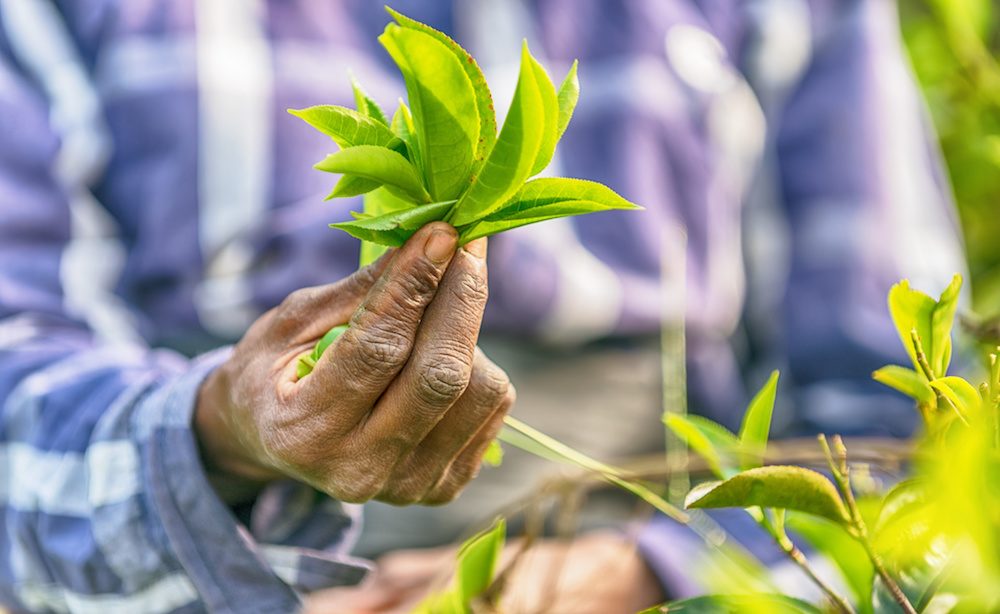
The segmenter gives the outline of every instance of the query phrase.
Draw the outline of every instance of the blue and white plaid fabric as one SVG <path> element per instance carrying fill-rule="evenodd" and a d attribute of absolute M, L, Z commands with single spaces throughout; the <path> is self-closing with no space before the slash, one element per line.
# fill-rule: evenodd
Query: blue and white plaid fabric
<path fill-rule="evenodd" d="M 286 612 L 296 609 L 300 592 L 359 581 L 368 565 L 347 556 L 358 512 L 295 484 L 276 484 L 260 496 L 247 523 L 218 501 L 203 475 L 190 422 L 197 386 L 252 320 L 295 288 L 334 281 L 355 269 L 357 242 L 325 228 L 356 203 L 322 203 L 331 181 L 310 168 L 331 145 L 283 111 L 287 107 L 350 102 L 349 67 L 387 108 L 403 89 L 375 38 L 387 20 L 378 4 L 362 0 L 0 0 L 0 572 L 0 601 L 17 610 L 68 612 Z M 394 6 L 457 36 L 484 64 L 502 110 L 509 96 L 518 39 L 525 34 L 557 74 L 579 56 L 584 95 L 557 162 L 562 174 L 599 179 L 648 208 L 643 215 L 602 214 L 522 230 L 493 242 L 488 329 L 576 342 L 612 335 L 655 335 L 664 313 L 687 312 L 691 389 L 694 407 L 731 424 L 745 397 L 730 336 L 742 326 L 769 365 L 784 364 L 801 408 L 789 427 L 899 433 L 909 429 L 905 407 L 866 384 L 871 369 L 898 358 L 884 310 L 884 291 L 904 274 L 921 286 L 936 287 L 961 267 L 961 253 L 941 165 L 901 52 L 891 3 L 880 0 L 576 0 L 425 2 L 404 0 Z M 686 228 L 686 303 L 670 306 L 673 252 L 676 227 Z"/>

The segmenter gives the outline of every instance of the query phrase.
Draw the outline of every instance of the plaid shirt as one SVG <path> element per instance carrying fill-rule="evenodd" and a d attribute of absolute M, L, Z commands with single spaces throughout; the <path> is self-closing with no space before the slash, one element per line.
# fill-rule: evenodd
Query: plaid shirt
<path fill-rule="evenodd" d="M 387 106 L 404 90 L 375 37 L 387 20 L 378 4 L 360 0 L 129 0 L 1 0 L 0 5 L 0 406 L 0 601 L 15 609 L 91 612 L 282 612 L 295 610 L 302 592 L 359 581 L 369 565 L 347 556 L 359 511 L 292 483 L 274 484 L 262 494 L 248 519 L 239 519 L 216 498 L 200 466 L 190 421 L 198 385 L 252 320 L 295 288 L 331 282 L 355 269 L 357 242 L 325 228 L 357 203 L 320 201 L 331 180 L 310 168 L 331 146 L 283 109 L 321 103 L 350 104 L 348 68 Z M 769 365 L 788 363 L 802 428 L 906 432 L 905 407 L 866 384 L 870 369 L 897 358 L 883 293 L 901 275 L 933 288 L 963 266 L 945 178 L 904 60 L 890 3 L 877 0 L 576 0 L 425 2 L 405 0 L 393 6 L 454 35 L 483 61 L 501 109 L 511 95 L 518 39 L 525 35 L 558 74 L 579 56 L 584 96 L 554 165 L 561 174 L 599 179 L 648 208 L 644 214 L 599 214 L 522 229 L 493 241 L 488 329 L 564 342 L 656 333 L 664 317 L 687 316 L 693 405 L 730 424 L 744 397 L 736 355 L 727 340 L 741 327 Z"/>

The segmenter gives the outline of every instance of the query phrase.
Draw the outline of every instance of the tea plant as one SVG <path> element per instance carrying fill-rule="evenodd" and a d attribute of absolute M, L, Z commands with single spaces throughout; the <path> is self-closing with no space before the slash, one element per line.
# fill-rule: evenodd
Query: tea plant
<path fill-rule="evenodd" d="M 391 120 L 354 80 L 356 110 L 330 104 L 289 111 L 332 139 L 341 148 L 314 166 L 321 171 L 342 174 L 328 198 L 364 196 L 363 211 L 351 213 L 355 219 L 330 225 L 362 240 L 361 266 L 371 263 L 389 247 L 400 246 L 423 225 L 438 220 L 452 224 L 458 231 L 460 244 L 529 224 L 562 217 L 616 209 L 641 209 L 602 184 L 573 178 L 533 178 L 550 164 L 557 144 L 568 125 L 580 95 L 575 62 L 558 89 L 524 42 L 515 94 L 498 135 L 491 91 L 475 59 L 447 35 L 386 7 L 397 23 L 390 23 L 378 39 L 402 72 L 411 109 L 402 99 Z M 339 326 L 331 330 L 297 365 L 299 378 L 309 374 L 324 351 L 347 327 Z"/>

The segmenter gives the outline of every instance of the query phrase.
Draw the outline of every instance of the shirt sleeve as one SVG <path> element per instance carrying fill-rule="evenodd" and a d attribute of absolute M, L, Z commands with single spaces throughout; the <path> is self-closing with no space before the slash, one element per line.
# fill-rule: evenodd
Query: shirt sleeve
<path fill-rule="evenodd" d="M 44 85 L 0 26 L 0 516 L 0 601 L 15 610 L 110 612 L 291 612 L 299 607 L 298 591 L 359 581 L 367 566 L 344 555 L 341 544 L 355 514 L 353 508 L 325 499 L 300 484 L 278 483 L 259 497 L 250 527 L 240 523 L 212 490 L 201 466 L 191 420 L 200 383 L 228 354 L 227 348 L 189 360 L 170 352 L 148 348 L 139 341 L 112 343 L 100 338 L 65 293 L 61 274 L 73 252 L 72 190 L 54 172 L 64 143 L 53 126 L 66 119 L 53 112 Z"/>

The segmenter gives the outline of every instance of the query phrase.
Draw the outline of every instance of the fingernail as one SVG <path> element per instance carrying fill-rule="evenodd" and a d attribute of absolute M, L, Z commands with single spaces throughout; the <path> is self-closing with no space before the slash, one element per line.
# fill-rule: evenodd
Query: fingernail
<path fill-rule="evenodd" d="M 441 228 L 433 231 L 425 243 L 424 250 L 426 257 L 436 264 L 443 264 L 447 262 L 453 254 L 455 250 L 457 241 L 457 236 L 454 230 Z"/>
<path fill-rule="evenodd" d="M 487 252 L 487 240 L 484 236 L 483 238 L 477 239 L 466 244 L 463 249 L 467 252 L 480 259 L 485 259 Z"/>

